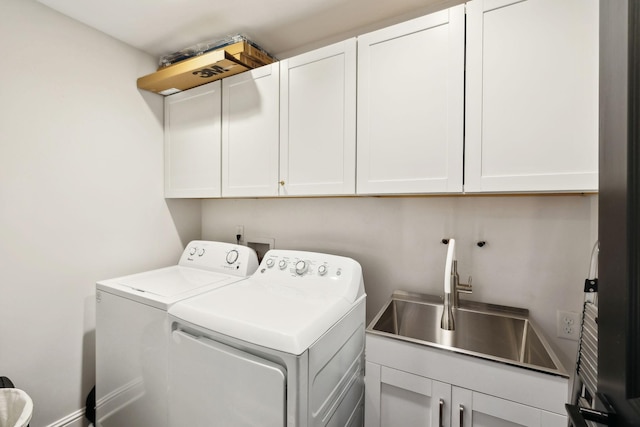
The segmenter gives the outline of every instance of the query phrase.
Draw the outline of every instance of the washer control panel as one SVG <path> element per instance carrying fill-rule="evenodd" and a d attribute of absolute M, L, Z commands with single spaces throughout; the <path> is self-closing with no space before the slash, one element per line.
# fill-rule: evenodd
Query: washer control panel
<path fill-rule="evenodd" d="M 265 256 L 258 270 L 257 274 L 268 275 L 273 275 L 277 273 L 282 276 L 296 277 L 300 278 L 305 277 L 314 277 L 319 278 L 338 277 L 342 276 L 345 269 L 349 263 L 342 262 L 346 258 L 329 255 L 298 251 L 292 251 L 270 250 Z"/>
<path fill-rule="evenodd" d="M 206 241 L 199 240 L 195 241 L 191 241 L 184 250 L 179 262 L 179 265 L 242 276 L 247 276 L 253 274 L 258 266 L 257 256 L 254 250 L 248 247 L 224 242 Z"/>
<path fill-rule="evenodd" d="M 307 298 L 314 301 L 321 301 L 327 298 L 341 298 L 352 304 L 358 297 L 365 296 L 361 265 L 351 258 L 328 254 L 300 251 L 273 249 L 266 253 L 258 269 L 248 280 L 263 284 L 267 292 L 283 293 L 287 295 L 294 295 L 298 298 Z"/>

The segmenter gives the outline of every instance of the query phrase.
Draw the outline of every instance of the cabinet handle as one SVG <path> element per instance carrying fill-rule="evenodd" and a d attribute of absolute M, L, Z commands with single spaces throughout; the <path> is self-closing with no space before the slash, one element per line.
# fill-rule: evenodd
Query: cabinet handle
<path fill-rule="evenodd" d="M 464 407 L 463 405 L 459 405 L 459 425 L 460 427 L 464 427 Z"/>
<path fill-rule="evenodd" d="M 438 427 L 443 427 L 443 417 L 444 403 L 443 399 L 439 399 L 439 412 Z"/>
<path fill-rule="evenodd" d="M 283 180 L 279 181 L 279 184 L 282 186 L 286 185 L 285 184 L 285 182 L 286 181 Z"/>

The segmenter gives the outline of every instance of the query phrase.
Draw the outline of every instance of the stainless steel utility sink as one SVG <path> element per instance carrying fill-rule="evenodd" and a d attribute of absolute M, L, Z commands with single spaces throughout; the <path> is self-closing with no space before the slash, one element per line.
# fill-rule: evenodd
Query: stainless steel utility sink
<path fill-rule="evenodd" d="M 459 308 L 454 309 L 455 331 L 447 331 L 440 328 L 440 322 L 443 310 L 442 298 L 428 295 L 396 291 L 387 305 L 385 305 L 368 327 L 367 332 L 407 341 L 436 347 L 517 366 L 568 377 L 566 371 L 542 335 L 538 333 L 528 318 L 528 310 L 461 300 Z"/>

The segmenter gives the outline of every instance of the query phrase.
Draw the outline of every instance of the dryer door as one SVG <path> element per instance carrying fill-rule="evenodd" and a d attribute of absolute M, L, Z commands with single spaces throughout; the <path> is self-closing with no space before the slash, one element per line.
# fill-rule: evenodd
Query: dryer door
<path fill-rule="evenodd" d="M 283 368 L 276 364 L 204 337 L 196 337 L 181 331 L 173 331 L 169 355 L 169 386 L 170 390 L 169 409 L 169 426 L 174 427 L 210 427 L 214 426 L 227 427 L 284 427 L 286 418 L 286 374 Z"/>

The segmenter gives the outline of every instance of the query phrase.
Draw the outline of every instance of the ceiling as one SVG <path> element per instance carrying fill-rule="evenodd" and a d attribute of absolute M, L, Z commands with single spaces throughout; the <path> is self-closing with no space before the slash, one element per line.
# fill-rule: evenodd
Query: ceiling
<path fill-rule="evenodd" d="M 242 33 L 271 53 L 282 58 L 304 47 L 313 47 L 332 42 L 367 31 L 440 9 L 464 0 L 229 0 L 225 1 L 215 0 L 37 0 L 45 5 L 154 56 L 170 53 L 199 42 L 218 39 L 228 35 Z"/>

